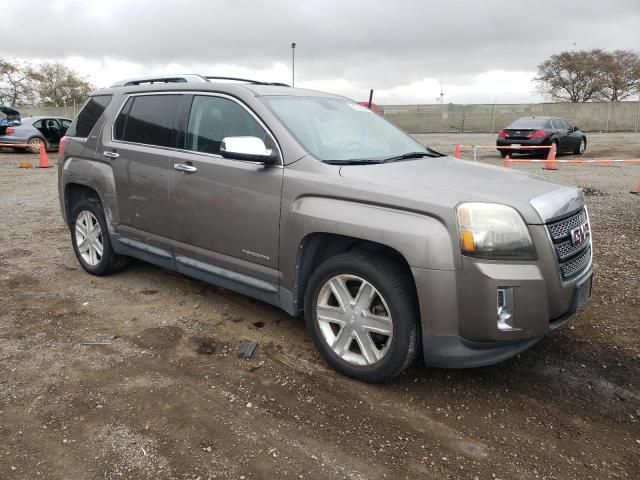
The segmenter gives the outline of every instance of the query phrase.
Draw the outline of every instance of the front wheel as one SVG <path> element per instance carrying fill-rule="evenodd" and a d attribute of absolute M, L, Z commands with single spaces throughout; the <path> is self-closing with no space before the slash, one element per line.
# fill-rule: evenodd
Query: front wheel
<path fill-rule="evenodd" d="M 581 155 L 585 152 L 586 148 L 586 139 L 584 138 L 583 137 L 580 141 L 579 145 L 576 148 L 573 153 L 576 155 Z"/>
<path fill-rule="evenodd" d="M 396 262 L 363 253 L 346 253 L 331 258 L 319 266 L 310 278 L 305 297 L 305 317 L 308 331 L 323 358 L 334 368 L 345 375 L 367 382 L 379 382 L 387 380 L 402 372 L 414 361 L 418 351 L 419 312 L 413 283 L 409 272 Z"/>

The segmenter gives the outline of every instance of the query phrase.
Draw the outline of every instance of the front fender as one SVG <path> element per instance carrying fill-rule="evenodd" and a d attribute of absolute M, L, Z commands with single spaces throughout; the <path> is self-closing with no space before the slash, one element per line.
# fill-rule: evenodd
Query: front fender
<path fill-rule="evenodd" d="M 105 214 L 110 232 L 113 233 L 113 225 L 118 224 L 120 220 L 114 175 L 111 166 L 105 163 L 84 159 L 74 158 L 72 157 L 65 160 L 62 166 L 62 182 L 61 189 L 66 198 L 67 186 L 71 184 L 76 184 L 88 187 L 96 191 L 101 201 Z M 65 212 L 68 211 L 67 207 L 68 199 L 64 198 Z"/>
<path fill-rule="evenodd" d="M 290 205 L 282 233 L 282 256 L 281 269 L 285 286 L 295 287 L 296 253 L 302 244 L 305 237 L 314 233 L 327 233 L 351 237 L 374 242 L 393 248 L 403 256 L 411 267 L 442 270 L 456 270 L 460 268 L 459 259 L 454 253 L 454 244 L 445 225 L 435 218 L 422 214 L 375 205 L 324 197 L 307 196 L 298 199 Z"/>

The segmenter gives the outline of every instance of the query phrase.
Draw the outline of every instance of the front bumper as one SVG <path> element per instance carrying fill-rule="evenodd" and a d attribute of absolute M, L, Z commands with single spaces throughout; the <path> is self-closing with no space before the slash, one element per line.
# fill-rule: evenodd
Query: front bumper
<path fill-rule="evenodd" d="M 479 367 L 494 364 L 512 357 L 528 349 L 542 339 L 544 335 L 526 339 L 497 342 L 481 342 L 468 340 L 458 335 L 428 335 L 423 335 L 423 347 L 425 363 L 430 366 L 445 368 L 468 368 Z M 591 291 L 591 272 L 582 286 L 575 289 L 570 309 L 566 313 L 555 319 L 548 321 L 548 328 L 547 333 L 556 329 L 567 323 L 584 304 Z"/>
<path fill-rule="evenodd" d="M 592 272 L 591 265 L 569 283 L 561 279 L 552 248 L 538 248 L 539 259 L 534 262 L 502 262 L 481 260 L 464 257 L 462 269 L 455 271 L 440 271 L 412 268 L 418 293 L 422 322 L 423 352 L 425 363 L 432 366 L 455 368 L 475 367 L 496 363 L 513 356 L 529 348 L 547 334 L 567 322 L 584 303 L 590 294 Z M 498 327 L 496 290 L 506 287 L 511 288 L 513 295 L 513 328 L 507 331 Z M 543 245 L 548 243 L 544 226 L 530 226 L 535 245 Z"/>

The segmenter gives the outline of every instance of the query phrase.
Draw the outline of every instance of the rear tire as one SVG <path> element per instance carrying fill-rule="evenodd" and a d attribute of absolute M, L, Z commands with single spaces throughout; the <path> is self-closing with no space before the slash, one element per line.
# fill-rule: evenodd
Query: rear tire
<path fill-rule="evenodd" d="M 415 359 L 419 350 L 419 310 L 411 274 L 395 261 L 365 253 L 355 252 L 337 255 L 325 261 L 312 273 L 305 295 L 305 318 L 308 331 L 321 355 L 333 368 L 347 376 L 366 382 L 381 382 L 390 379 L 405 370 Z"/>
<path fill-rule="evenodd" d="M 28 145 L 27 150 L 31 153 L 37 154 L 40 150 L 40 148 L 45 148 L 46 150 L 47 145 L 45 140 L 39 137 L 31 137 L 27 142 Z"/>
<path fill-rule="evenodd" d="M 93 275 L 100 276 L 108 275 L 122 270 L 126 264 L 127 257 L 115 253 L 112 248 L 102 205 L 97 199 L 89 198 L 78 202 L 72 209 L 70 230 L 73 248 L 77 258 L 84 270 Z"/>

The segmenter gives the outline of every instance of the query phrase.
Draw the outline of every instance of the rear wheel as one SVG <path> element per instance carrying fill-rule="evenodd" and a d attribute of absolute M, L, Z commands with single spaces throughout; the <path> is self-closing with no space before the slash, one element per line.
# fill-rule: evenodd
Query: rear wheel
<path fill-rule="evenodd" d="M 75 254 L 83 268 L 90 274 L 101 276 L 117 272 L 125 266 L 126 257 L 116 254 L 112 248 L 102 206 L 98 200 L 89 198 L 79 201 L 74 207 L 72 213 L 72 222 L 70 226 L 72 242 Z"/>
<path fill-rule="evenodd" d="M 419 313 L 413 284 L 408 272 L 394 261 L 362 253 L 345 253 L 329 259 L 319 266 L 311 277 L 305 297 L 305 316 L 308 330 L 316 346 L 323 357 L 333 368 L 346 375 L 367 382 L 379 382 L 387 380 L 402 372 L 414 361 L 418 351 L 418 331 Z"/>
<path fill-rule="evenodd" d="M 28 140 L 27 145 L 28 145 L 27 150 L 32 153 L 39 153 L 41 147 L 42 148 L 46 148 L 46 143 L 42 138 L 38 137 L 33 137 Z"/>
<path fill-rule="evenodd" d="M 581 155 L 585 152 L 586 148 L 586 139 L 584 138 L 582 138 L 579 144 L 576 148 L 573 153 L 577 155 Z"/>

